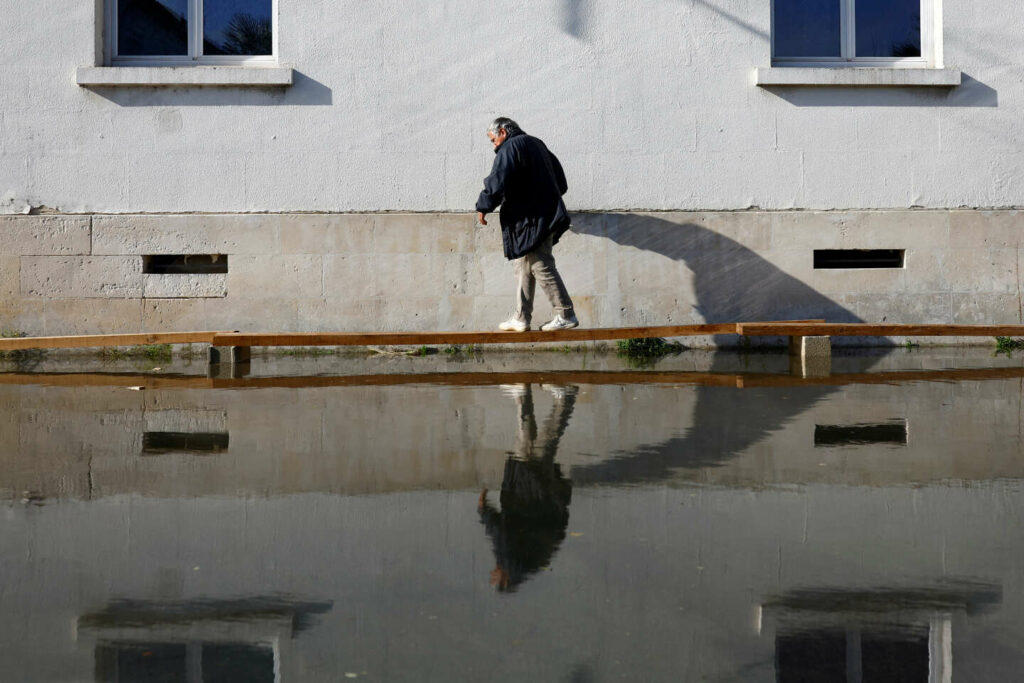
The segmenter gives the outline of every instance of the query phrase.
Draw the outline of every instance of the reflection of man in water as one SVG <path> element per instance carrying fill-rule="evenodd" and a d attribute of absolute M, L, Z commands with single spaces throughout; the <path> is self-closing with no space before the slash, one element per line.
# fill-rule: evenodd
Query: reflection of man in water
<path fill-rule="evenodd" d="M 486 488 L 480 493 L 478 510 L 496 556 L 496 567 L 491 573 L 491 583 L 502 591 L 512 591 L 530 575 L 547 566 L 564 537 L 568 521 L 572 487 L 571 482 L 562 475 L 560 467 L 555 461 L 559 441 L 568 424 L 578 391 L 578 386 L 547 387 L 554 396 L 554 404 L 538 436 L 530 384 L 509 386 L 506 390 L 517 402 L 519 417 L 516 453 L 506 461 L 500 497 L 500 512 L 489 504 Z"/>

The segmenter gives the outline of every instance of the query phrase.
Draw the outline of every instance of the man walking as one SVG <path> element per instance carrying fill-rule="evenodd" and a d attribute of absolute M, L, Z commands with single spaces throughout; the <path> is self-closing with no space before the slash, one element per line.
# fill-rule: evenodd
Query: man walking
<path fill-rule="evenodd" d="M 561 197 L 567 190 L 567 182 L 561 164 L 540 139 L 528 135 L 511 119 L 500 117 L 492 122 L 487 133 L 494 147 L 496 157 L 490 174 L 484 181 L 484 188 L 476 202 L 477 218 L 481 225 L 487 225 L 486 215 L 501 206 L 500 217 L 504 255 L 513 262 L 517 284 L 516 307 L 512 317 L 499 325 L 499 330 L 521 332 L 529 330 L 533 309 L 535 285 L 539 281 L 555 312 L 554 318 L 540 327 L 542 331 L 550 331 L 575 328 L 579 324 L 574 312 L 572 302 L 555 265 L 552 248 L 571 225 L 569 216 Z"/>

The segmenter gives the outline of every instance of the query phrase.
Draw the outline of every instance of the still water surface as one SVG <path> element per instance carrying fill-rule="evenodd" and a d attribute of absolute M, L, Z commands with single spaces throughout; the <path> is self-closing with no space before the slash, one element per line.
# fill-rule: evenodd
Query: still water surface
<path fill-rule="evenodd" d="M 1024 370 L 1020 359 L 963 351 L 836 357 L 829 377 L 791 375 L 786 357 L 688 353 L 650 368 L 634 369 L 614 358 L 572 355 L 254 361 L 248 377 L 208 378 L 202 365 L 98 367 L 56 362 L 0 374 L 0 612 L 0 680 L 21 681 L 656 681 L 1001 682 L 1021 680 L 1024 669 L 1024 457 L 1022 453 Z"/>

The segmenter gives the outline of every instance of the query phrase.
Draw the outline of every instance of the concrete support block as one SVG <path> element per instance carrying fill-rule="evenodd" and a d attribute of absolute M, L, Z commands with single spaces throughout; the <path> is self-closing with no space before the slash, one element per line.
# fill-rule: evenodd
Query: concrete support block
<path fill-rule="evenodd" d="M 236 379 L 249 376 L 251 372 L 251 365 L 247 362 L 241 362 L 239 363 L 217 363 L 208 365 L 207 370 L 207 377 L 214 379 Z"/>
<path fill-rule="evenodd" d="M 90 218 L 86 216 L 0 216 L 0 241 L 3 245 L 4 256 L 23 255 L 84 255 L 90 253 Z"/>
<path fill-rule="evenodd" d="M 280 249 L 281 254 L 356 254 L 371 253 L 373 249 L 373 229 L 376 218 L 371 214 L 293 214 L 279 217 L 278 225 Z"/>
<path fill-rule="evenodd" d="M 952 249 L 947 252 L 945 263 L 945 278 L 951 291 L 956 292 L 1009 292 L 1017 289 L 1018 254 L 1015 249 L 993 248 L 981 249 Z"/>
<path fill-rule="evenodd" d="M 38 322 L 19 327 L 30 334 L 49 335 L 111 334 L 122 333 L 135 333 L 139 331 L 142 314 L 142 300 L 133 298 L 114 298 L 108 299 L 96 298 L 43 300 L 22 298 L 22 304 L 42 304 L 41 326 L 37 333 L 31 330 L 37 329 Z"/>
<path fill-rule="evenodd" d="M 222 347 L 210 346 L 208 352 L 209 365 L 224 364 L 236 364 L 249 363 L 251 360 L 251 347 L 240 347 L 236 346 L 226 347 Z"/>
<path fill-rule="evenodd" d="M 266 255 L 245 255 L 231 256 L 229 263 L 228 286 L 233 298 L 250 298 L 265 299 L 269 287 L 279 294 L 300 298 L 319 298 L 323 292 L 323 265 L 321 256 L 312 254 L 289 254 L 283 255 L 270 254 Z"/>
<path fill-rule="evenodd" d="M 142 320 L 142 329 L 146 331 L 181 331 L 210 329 L 219 326 L 220 322 L 217 318 L 211 317 L 207 311 L 207 299 L 147 299 L 143 301 Z M 213 301 L 222 301 L 217 298 Z"/>
<path fill-rule="evenodd" d="M 813 377 L 828 376 L 831 371 L 831 338 L 827 336 L 807 336 L 797 337 L 790 337 L 790 363 L 791 373 L 803 377 Z"/>
<path fill-rule="evenodd" d="M 21 261 L 21 292 L 23 296 L 51 299 L 111 298 L 141 298 L 143 292 L 142 279 L 142 258 L 135 256 L 22 256 Z"/>
<path fill-rule="evenodd" d="M 949 213 L 941 211 L 901 210 L 881 211 L 784 211 L 771 214 L 771 240 L 773 248 L 834 249 L 914 248 L 923 245 L 944 248 L 948 244 L 949 230 Z M 899 226 L 898 232 L 893 226 Z"/>
<path fill-rule="evenodd" d="M 148 299 L 165 298 L 212 298 L 225 297 L 227 293 L 227 275 L 222 273 L 212 273 L 208 274 L 143 274 L 143 296 Z"/>
<path fill-rule="evenodd" d="M 950 230 L 950 247 L 954 249 L 969 249 L 992 248 L 999 249 L 1024 247 L 1024 211 L 1012 210 L 987 211 L 971 210 L 957 210 L 949 212 Z"/>
<path fill-rule="evenodd" d="M 93 218 L 92 254 L 273 254 L 278 252 L 278 224 L 280 216 L 256 214 L 214 215 L 135 215 L 97 216 Z"/>

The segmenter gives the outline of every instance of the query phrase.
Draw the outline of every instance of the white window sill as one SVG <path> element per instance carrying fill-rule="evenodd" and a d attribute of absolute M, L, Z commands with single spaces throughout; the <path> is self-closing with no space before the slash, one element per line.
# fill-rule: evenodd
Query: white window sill
<path fill-rule="evenodd" d="M 211 87 L 285 87 L 293 84 L 293 69 L 289 67 L 202 66 L 187 66 L 183 67 L 161 66 L 153 67 L 132 66 L 128 67 L 77 67 L 77 85 L 85 87 L 124 87 L 131 86 L 154 87 L 188 86 Z"/>
<path fill-rule="evenodd" d="M 860 86 L 893 87 L 915 86 L 926 87 L 954 87 L 961 84 L 961 71 L 953 69 L 879 67 L 760 67 L 755 69 L 755 85 L 760 86 Z"/>

